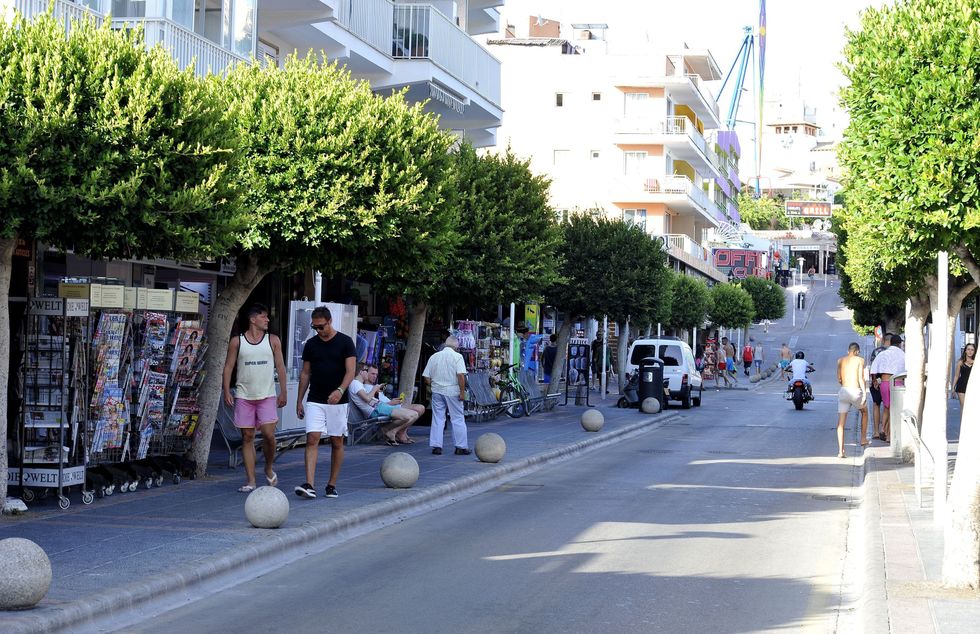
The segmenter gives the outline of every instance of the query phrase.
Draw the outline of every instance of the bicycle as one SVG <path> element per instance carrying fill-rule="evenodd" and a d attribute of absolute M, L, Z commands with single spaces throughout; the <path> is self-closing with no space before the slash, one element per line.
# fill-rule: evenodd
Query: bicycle
<path fill-rule="evenodd" d="M 516 377 L 508 371 L 517 365 L 511 364 L 499 368 L 493 376 L 493 380 L 499 390 L 498 402 L 506 415 L 512 418 L 518 418 L 529 415 L 528 396 L 525 390 Z"/>

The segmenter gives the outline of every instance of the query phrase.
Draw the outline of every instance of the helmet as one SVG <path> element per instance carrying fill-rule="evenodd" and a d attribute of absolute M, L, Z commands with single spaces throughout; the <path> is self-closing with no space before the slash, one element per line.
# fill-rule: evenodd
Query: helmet
<path fill-rule="evenodd" d="M 804 359 L 805 356 L 803 351 L 797 351 L 795 354 L 795 358 L 798 359 Z"/>

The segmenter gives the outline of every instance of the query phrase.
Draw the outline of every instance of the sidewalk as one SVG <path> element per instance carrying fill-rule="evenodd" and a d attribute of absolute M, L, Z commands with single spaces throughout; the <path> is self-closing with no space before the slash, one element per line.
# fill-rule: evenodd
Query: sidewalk
<path fill-rule="evenodd" d="M 447 455 L 433 456 L 428 446 L 428 426 L 411 430 L 416 444 L 394 448 L 374 443 L 348 447 L 338 485 L 340 498 L 328 499 L 322 496 L 329 466 L 329 446 L 321 445 L 317 476 L 318 499 L 306 501 L 293 495 L 292 487 L 303 482 L 303 448 L 283 452 L 275 463 L 280 488 L 288 495 L 291 507 L 288 522 L 279 530 L 254 529 L 245 520 L 243 509 L 245 495 L 235 491 L 244 481 L 243 469 L 227 470 L 227 454 L 212 453 L 208 478 L 103 498 L 88 507 L 74 501 L 69 511 L 60 511 L 52 497 L 33 505 L 27 515 L 0 519 L 0 538 L 23 537 L 37 542 L 52 560 L 53 584 L 45 599 L 32 611 L 0 613 L 0 631 L 7 633 L 93 628 L 99 620 L 122 615 L 128 611 L 173 606 L 205 588 L 237 582 L 314 550 L 439 507 L 492 488 L 544 466 L 660 426 L 679 416 L 675 410 L 653 415 L 615 408 L 615 398 L 598 402 L 606 423 L 599 433 L 585 433 L 578 420 L 586 408 L 571 405 L 522 419 L 498 418 L 494 421 L 469 424 L 469 446 L 484 432 L 498 432 L 507 442 L 506 456 L 498 465 L 480 463 L 475 456 L 453 456 L 451 433 L 446 436 Z M 420 466 L 420 479 L 413 489 L 386 489 L 379 476 L 380 461 L 395 450 L 413 454 Z"/>
<path fill-rule="evenodd" d="M 924 488 L 921 507 L 916 497 L 914 485 L 914 467 L 891 457 L 890 446 L 874 446 L 865 451 L 864 510 L 865 593 L 862 619 L 865 632 L 920 633 L 934 632 L 946 634 L 976 632 L 980 629 L 980 592 L 948 590 L 942 587 L 943 527 L 934 523 L 931 487 Z M 950 456 L 950 473 L 955 459 L 959 429 L 959 407 L 951 402 L 947 428 Z"/>

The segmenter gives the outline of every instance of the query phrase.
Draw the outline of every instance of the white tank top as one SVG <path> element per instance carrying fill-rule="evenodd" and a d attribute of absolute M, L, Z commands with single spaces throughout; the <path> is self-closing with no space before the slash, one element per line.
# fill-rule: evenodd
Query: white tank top
<path fill-rule="evenodd" d="M 273 352 L 269 336 L 267 332 L 257 344 L 250 343 L 244 334 L 239 336 L 239 349 L 237 361 L 237 372 L 236 397 L 248 400 L 259 400 L 276 396 L 274 380 L 275 369 Z"/>

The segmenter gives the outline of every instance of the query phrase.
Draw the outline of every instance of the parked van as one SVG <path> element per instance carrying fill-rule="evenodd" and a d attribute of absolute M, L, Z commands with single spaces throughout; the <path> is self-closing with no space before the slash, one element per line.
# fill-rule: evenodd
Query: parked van
<path fill-rule="evenodd" d="M 626 368 L 628 372 L 635 372 L 644 357 L 657 357 L 664 361 L 664 379 L 669 380 L 670 399 L 680 401 L 684 408 L 701 405 L 703 387 L 701 375 L 696 366 L 693 352 L 687 343 L 679 339 L 670 337 L 637 339 L 630 345 Z"/>

